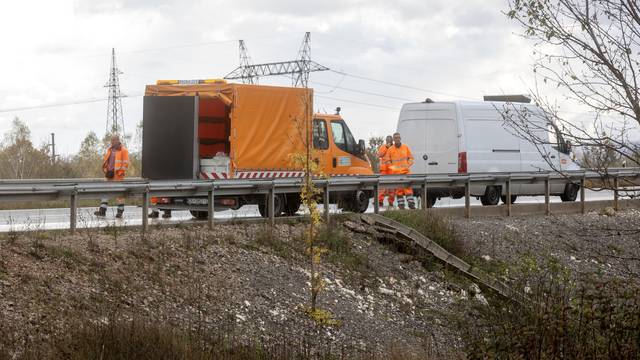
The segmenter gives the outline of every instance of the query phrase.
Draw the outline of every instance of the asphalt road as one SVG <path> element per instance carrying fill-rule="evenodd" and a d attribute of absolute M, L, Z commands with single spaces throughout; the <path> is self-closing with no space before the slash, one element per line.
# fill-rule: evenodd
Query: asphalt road
<path fill-rule="evenodd" d="M 39 230 L 69 229 L 69 208 L 53 208 L 51 209 L 34 209 L 0 210 L 0 232 Z M 92 214 L 96 208 L 78 208 L 78 229 L 113 226 L 133 226 L 142 224 L 142 213 L 140 207 L 132 206 L 126 206 L 123 219 L 115 219 L 115 207 L 110 207 L 106 218 L 98 218 Z M 216 211 L 215 219 L 247 218 L 260 216 L 256 205 L 249 205 L 238 210 Z M 149 219 L 150 224 L 161 223 L 177 223 L 193 219 L 189 211 L 173 211 L 171 219 Z M 613 200 L 613 191 L 597 191 L 585 190 L 586 201 L 603 200 Z M 464 198 L 458 199 L 445 198 L 437 201 L 434 207 L 464 207 Z M 515 203 L 544 203 L 544 197 L 519 197 Z M 482 206 L 479 200 L 471 198 L 471 206 Z M 551 196 L 551 202 L 561 202 L 558 196 Z M 373 206 L 370 205 L 368 212 L 373 212 Z M 332 212 L 339 211 L 332 206 Z"/>

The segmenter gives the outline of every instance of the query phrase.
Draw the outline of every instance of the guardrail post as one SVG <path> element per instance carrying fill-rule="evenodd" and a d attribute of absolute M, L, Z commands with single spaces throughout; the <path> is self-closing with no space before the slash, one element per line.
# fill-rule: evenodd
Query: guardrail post
<path fill-rule="evenodd" d="M 328 226 L 330 222 L 329 211 L 329 182 L 327 181 L 324 187 L 324 193 L 323 197 L 324 209 L 325 222 L 325 226 Z"/>
<path fill-rule="evenodd" d="M 425 177 L 425 181 L 421 186 L 421 194 L 422 202 L 421 200 L 423 210 L 426 211 L 427 211 L 428 207 L 427 192 L 427 181 Z"/>
<path fill-rule="evenodd" d="M 142 233 L 146 233 L 148 229 L 148 218 L 149 198 L 150 200 L 149 191 L 149 186 L 147 186 L 143 194 L 142 215 Z"/>
<path fill-rule="evenodd" d="M 546 177 L 545 180 L 545 215 L 549 216 L 551 214 L 550 207 L 550 181 L 549 177 Z"/>
<path fill-rule="evenodd" d="M 585 177 L 583 176 L 580 180 L 580 193 L 581 209 L 581 213 L 584 214 L 586 213 L 585 202 Z"/>
<path fill-rule="evenodd" d="M 275 225 L 275 186 L 273 182 L 272 182 L 268 195 L 268 211 L 270 223 L 271 227 Z"/>
<path fill-rule="evenodd" d="M 374 209 L 374 213 L 377 214 L 379 213 L 379 204 L 378 200 L 379 192 L 379 181 L 378 179 L 374 185 L 373 191 L 374 193 L 373 199 Z"/>
<path fill-rule="evenodd" d="M 509 176 L 506 181 L 506 200 L 507 212 L 507 216 L 511 216 L 512 215 L 511 210 L 511 180 Z"/>
<path fill-rule="evenodd" d="M 465 183 L 465 218 L 470 218 L 470 190 L 471 182 L 469 178 Z"/>
<path fill-rule="evenodd" d="M 70 197 L 70 231 L 72 234 L 76 232 L 77 224 L 77 190 L 74 186 L 74 189 Z"/>
<path fill-rule="evenodd" d="M 619 183 L 618 177 L 616 174 L 614 177 L 614 207 L 615 211 L 618 211 L 619 209 L 619 191 L 618 193 Z"/>
<path fill-rule="evenodd" d="M 214 184 L 212 183 L 210 188 L 208 192 L 208 227 L 210 230 L 213 229 L 214 221 Z"/>

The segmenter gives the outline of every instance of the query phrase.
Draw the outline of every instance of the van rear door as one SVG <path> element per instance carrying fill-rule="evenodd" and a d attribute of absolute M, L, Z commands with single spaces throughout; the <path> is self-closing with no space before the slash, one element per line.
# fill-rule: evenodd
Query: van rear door
<path fill-rule="evenodd" d="M 412 173 L 458 173 L 458 130 L 455 118 L 456 114 L 454 103 L 413 103 L 404 105 L 401 111 L 397 130 L 401 135 L 403 143 L 407 144 L 411 150 L 415 159 L 411 169 Z"/>

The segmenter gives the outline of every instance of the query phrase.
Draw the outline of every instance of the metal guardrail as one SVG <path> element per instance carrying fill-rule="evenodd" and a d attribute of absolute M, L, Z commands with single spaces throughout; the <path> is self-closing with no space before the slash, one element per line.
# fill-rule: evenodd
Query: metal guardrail
<path fill-rule="evenodd" d="M 275 223 L 273 207 L 275 194 L 299 192 L 303 179 L 297 178 L 204 180 L 159 180 L 155 181 L 136 178 L 117 182 L 94 179 L 14 180 L 0 180 L 0 201 L 44 201 L 62 199 L 70 199 L 70 228 L 73 233 L 76 229 L 77 219 L 77 203 L 80 198 L 94 199 L 117 196 L 143 198 L 142 230 L 146 231 L 148 227 L 147 213 L 151 196 L 164 197 L 208 197 L 208 225 L 213 228 L 214 196 L 263 194 L 267 197 L 269 218 L 272 224 Z M 365 190 L 377 194 L 379 189 L 405 187 L 419 187 L 423 209 L 427 208 L 427 189 L 435 187 L 441 188 L 464 187 L 465 201 L 465 217 L 470 217 L 471 185 L 485 186 L 496 185 L 504 186 L 507 194 L 507 214 L 511 215 L 510 187 L 514 184 L 545 184 L 545 195 L 546 213 L 550 215 L 550 184 L 573 182 L 580 185 L 580 197 L 582 213 L 585 213 L 585 181 L 595 179 L 613 181 L 614 205 L 617 211 L 619 194 L 625 184 L 619 184 L 640 178 L 640 168 L 619 168 L 608 170 L 606 174 L 591 170 L 569 171 L 564 173 L 546 172 L 478 173 L 464 174 L 431 174 L 344 176 L 313 180 L 316 186 L 324 190 L 325 221 L 329 222 L 329 192 L 334 191 L 350 191 Z M 378 201 L 374 201 L 374 212 L 379 213 Z"/>

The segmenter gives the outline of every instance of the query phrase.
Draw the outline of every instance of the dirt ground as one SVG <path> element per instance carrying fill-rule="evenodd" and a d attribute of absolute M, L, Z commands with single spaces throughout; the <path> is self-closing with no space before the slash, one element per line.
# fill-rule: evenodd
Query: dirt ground
<path fill-rule="evenodd" d="M 0 345 L 13 355 L 31 344 L 52 341 L 78 319 L 89 322 L 106 322 L 114 316 L 124 319 L 148 318 L 186 329 L 202 329 L 235 334 L 239 338 L 266 342 L 282 339 L 301 341 L 311 338 L 317 346 L 357 349 L 381 353 L 398 347 L 421 358 L 441 358 L 462 357 L 462 340 L 446 316 L 462 302 L 478 301 L 469 291 L 470 282 L 462 280 L 438 264 L 431 264 L 410 254 L 406 254 L 365 234 L 353 233 L 340 224 L 334 224 L 324 243 L 328 250 L 322 261 L 322 275 L 325 285 L 319 297 L 319 307 L 331 315 L 330 323 L 319 323 L 309 318 L 305 311 L 310 303 L 308 260 L 301 234 L 306 224 L 293 222 L 272 228 L 259 224 L 217 225 L 213 231 L 200 227 L 157 228 L 143 237 L 137 231 L 115 228 L 82 231 L 75 235 L 58 232 L 38 232 L 22 234 L 4 234 L 0 243 Z M 524 257 L 553 257 L 577 272 L 599 272 L 606 276 L 638 278 L 640 253 L 640 211 L 629 211 L 606 215 L 599 214 L 500 218 L 452 219 L 448 221 L 470 256 L 488 265 L 516 263 Z"/>

